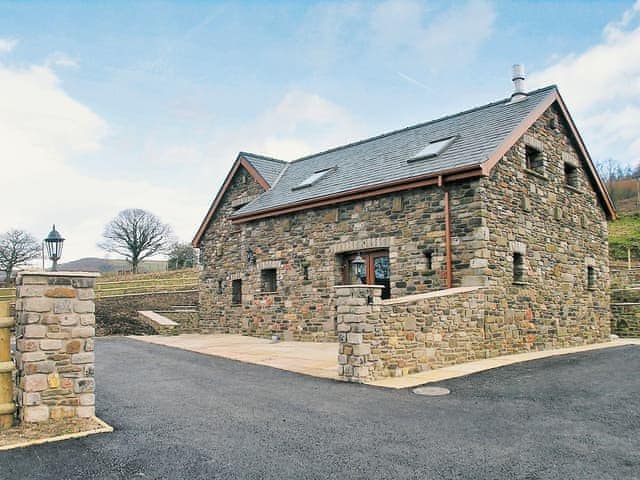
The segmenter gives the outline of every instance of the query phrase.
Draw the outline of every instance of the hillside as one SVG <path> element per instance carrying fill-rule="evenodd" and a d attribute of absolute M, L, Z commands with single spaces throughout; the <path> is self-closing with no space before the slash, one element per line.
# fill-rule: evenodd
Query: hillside
<path fill-rule="evenodd" d="M 72 271 L 76 271 L 99 272 L 103 273 L 108 272 L 126 272 L 130 270 L 130 266 L 124 259 L 108 259 L 93 257 L 88 257 L 64 263 L 58 265 L 59 270 Z M 149 272 L 167 271 L 167 261 L 148 260 L 141 262 L 140 271 L 144 273 Z"/>
<path fill-rule="evenodd" d="M 618 219 L 609 223 L 609 235 L 610 257 L 617 260 L 627 260 L 628 250 L 630 250 L 632 261 L 636 261 L 640 260 L 640 211 L 637 210 L 631 213 L 620 213 Z"/>

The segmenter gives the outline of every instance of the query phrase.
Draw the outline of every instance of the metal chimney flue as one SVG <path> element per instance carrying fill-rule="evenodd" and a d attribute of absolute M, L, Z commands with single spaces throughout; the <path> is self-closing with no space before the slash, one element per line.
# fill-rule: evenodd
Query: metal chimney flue
<path fill-rule="evenodd" d="M 524 66 L 521 64 L 514 64 L 512 67 L 512 79 L 514 86 L 514 91 L 511 96 L 511 101 L 515 102 L 523 100 L 528 97 L 525 90 L 525 75 Z"/>

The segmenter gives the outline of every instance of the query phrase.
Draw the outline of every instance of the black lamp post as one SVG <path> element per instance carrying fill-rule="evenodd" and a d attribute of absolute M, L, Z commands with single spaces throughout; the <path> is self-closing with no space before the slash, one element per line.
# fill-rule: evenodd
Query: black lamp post
<path fill-rule="evenodd" d="M 366 278 L 366 274 L 365 263 L 364 259 L 359 254 L 351 261 L 352 271 L 353 274 L 360 283 L 365 283 L 364 279 Z"/>
<path fill-rule="evenodd" d="M 57 271 L 57 262 L 61 257 L 63 243 L 65 239 L 61 237 L 60 233 L 56 229 L 54 224 L 51 231 L 48 235 L 44 240 L 49 258 L 52 262 L 52 271 Z"/>

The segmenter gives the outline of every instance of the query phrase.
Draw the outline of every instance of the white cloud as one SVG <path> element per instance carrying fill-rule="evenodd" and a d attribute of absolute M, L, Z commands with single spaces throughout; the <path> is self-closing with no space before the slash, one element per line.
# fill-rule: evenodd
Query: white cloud
<path fill-rule="evenodd" d="M 640 0 L 638 0 L 619 20 L 610 23 L 604 28 L 602 40 L 583 52 L 565 56 L 540 72 L 535 72 L 530 78 L 531 87 L 537 87 L 553 83 L 558 85 L 585 137 L 595 159 L 613 158 L 633 165 L 640 161 L 639 137 L 640 113 L 640 64 L 637 60 L 640 56 Z"/>
<path fill-rule="evenodd" d="M 45 62 L 45 66 L 49 67 L 53 67 L 57 66 L 67 68 L 77 68 L 79 65 L 77 61 L 66 54 L 62 52 L 55 52 L 49 56 Z"/>
<path fill-rule="evenodd" d="M 455 58 L 458 65 L 474 55 L 477 49 L 492 33 L 495 13 L 491 5 L 484 0 L 473 0 L 457 5 L 442 12 L 436 13 L 428 7 L 426 3 L 416 0 L 387 0 L 376 7 L 370 17 L 373 42 L 376 48 L 398 56 L 413 56 L 413 61 L 425 66 L 427 70 L 434 71 L 445 65 L 449 66 L 451 58 Z"/>
<path fill-rule="evenodd" d="M 0 54 L 8 53 L 12 51 L 15 47 L 17 45 L 18 41 L 14 39 L 0 38 Z"/>
<path fill-rule="evenodd" d="M 200 198 L 190 192 L 174 188 L 160 188 L 143 180 L 121 180 L 116 170 L 109 177 L 95 177 L 82 172 L 74 166 L 82 157 L 100 150 L 110 130 L 105 121 L 89 108 L 74 99 L 63 90 L 57 77 L 49 68 L 37 65 L 26 68 L 13 68 L 0 64 L 0 139 L 0 157 L 3 163 L 3 174 L 0 178 L 0 189 L 8 203 L 0 218 L 0 231 L 15 228 L 27 229 L 37 236 L 44 237 L 54 221 L 67 240 L 64 259 L 68 260 L 88 255 L 103 255 L 95 245 L 100 238 L 104 224 L 121 209 L 135 207 L 149 209 L 171 224 L 182 238 L 189 240 L 199 220 L 199 208 L 207 201 L 205 194 Z"/>

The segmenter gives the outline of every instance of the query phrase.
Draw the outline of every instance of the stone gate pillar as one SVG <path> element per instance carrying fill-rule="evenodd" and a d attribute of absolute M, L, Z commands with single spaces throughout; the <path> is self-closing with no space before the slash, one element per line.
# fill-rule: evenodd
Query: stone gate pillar
<path fill-rule="evenodd" d="M 371 344 L 375 334 L 375 329 L 379 316 L 382 286 L 372 285 L 345 285 L 334 287 L 336 291 L 337 327 L 339 344 L 338 365 L 339 379 L 346 381 L 360 383 L 374 379 L 375 361 L 371 353 Z"/>
<path fill-rule="evenodd" d="M 69 417 L 92 417 L 95 413 L 94 349 L 95 322 L 94 289 L 95 278 L 100 274 L 78 272 L 21 272 L 17 279 L 16 322 L 16 357 L 19 417 L 23 422 L 38 422 Z"/>

